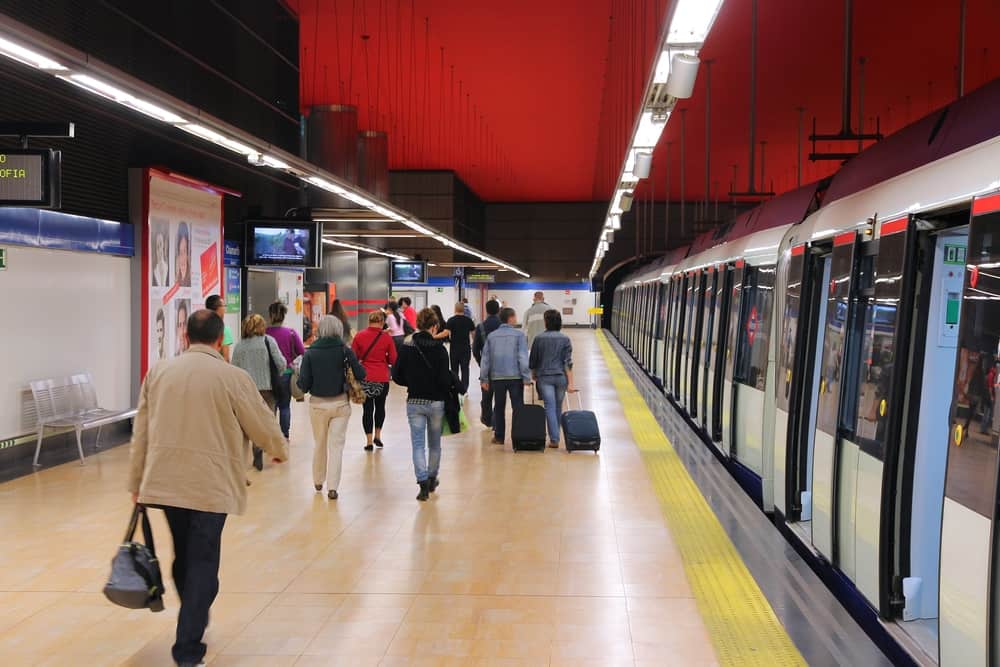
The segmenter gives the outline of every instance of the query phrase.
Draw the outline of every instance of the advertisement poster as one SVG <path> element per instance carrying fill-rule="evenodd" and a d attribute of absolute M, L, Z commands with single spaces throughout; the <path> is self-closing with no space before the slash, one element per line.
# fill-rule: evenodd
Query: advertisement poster
<path fill-rule="evenodd" d="M 238 316 L 241 312 L 241 269 L 232 267 L 225 267 L 226 279 L 225 297 L 226 303 L 226 312 L 230 314 L 235 314 Z"/>
<path fill-rule="evenodd" d="M 208 295 L 221 292 L 221 256 L 222 194 L 211 189 L 154 171 L 149 171 L 147 210 L 146 256 L 148 300 L 148 330 L 146 364 L 144 370 L 159 361 L 181 353 L 188 348 L 185 333 L 187 317 L 195 310 L 202 308 Z"/>
<path fill-rule="evenodd" d="M 327 306 L 327 287 L 320 285 L 306 285 L 303 294 L 303 303 L 304 307 L 303 320 L 303 341 L 305 345 L 309 345 L 315 340 L 318 323 L 322 316 L 330 312 Z"/>

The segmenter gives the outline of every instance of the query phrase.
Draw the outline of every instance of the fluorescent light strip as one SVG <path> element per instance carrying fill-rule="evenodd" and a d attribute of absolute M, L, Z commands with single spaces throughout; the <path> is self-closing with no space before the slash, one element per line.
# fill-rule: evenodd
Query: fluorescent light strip
<path fill-rule="evenodd" d="M 173 125 L 186 132 L 248 158 L 250 164 L 283 170 L 314 186 L 343 197 L 362 207 L 402 224 L 424 236 L 436 238 L 446 247 L 473 255 L 526 277 L 531 277 L 527 273 L 436 233 L 424 225 L 373 200 L 349 187 L 341 186 L 306 167 L 293 167 L 286 161 L 255 148 L 245 142 L 226 135 L 230 132 L 238 136 L 238 131 L 227 129 L 220 131 L 195 123 L 166 107 L 177 102 L 168 98 L 163 107 L 106 81 L 91 73 L 92 64 L 84 62 L 74 63 L 75 72 L 53 59 L 5 37 L 0 37 L 0 54 L 25 65 L 52 73 L 56 76 L 82 89 L 165 123 Z M 324 239 L 324 243 L 341 246 L 394 258 L 408 259 L 404 256 L 380 251 L 362 246 L 354 246 Z M 23 32 L 29 34 L 30 30 L 18 30 L 18 36 Z M 11 20 L 8 25 L 17 23 Z"/>
<path fill-rule="evenodd" d="M 21 45 L 0 37 L 0 54 L 23 64 L 45 71 L 65 71 L 68 69 L 58 62 L 41 54 L 35 52 Z"/>
<path fill-rule="evenodd" d="M 380 250 L 366 246 L 323 238 L 323 243 L 329 245 L 382 256 L 399 260 L 406 260 L 411 258 L 405 256 Z"/>
<path fill-rule="evenodd" d="M 690 44 L 702 44 L 707 37 L 722 5 L 722 0 L 679 0 L 675 7 L 667 37 L 667 45 Z"/>

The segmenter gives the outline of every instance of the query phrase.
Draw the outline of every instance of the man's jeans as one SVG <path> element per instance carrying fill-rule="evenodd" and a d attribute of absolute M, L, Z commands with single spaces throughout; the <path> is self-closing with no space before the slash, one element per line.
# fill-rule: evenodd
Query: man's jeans
<path fill-rule="evenodd" d="M 562 407 L 567 387 L 567 381 L 566 377 L 546 376 L 538 380 L 537 385 L 538 391 L 544 403 L 550 443 L 558 444 L 560 440 L 561 419 Z"/>
<path fill-rule="evenodd" d="M 181 602 L 177 623 L 175 643 L 172 648 L 173 660 L 179 664 L 201 662 L 206 653 L 207 647 L 202 641 L 208 622 L 210 608 L 218 592 L 219 584 L 218 576 L 221 553 L 221 536 L 227 515 L 173 507 L 163 507 L 173 540 L 175 555 L 172 568 L 172 574 Z"/>
<path fill-rule="evenodd" d="M 494 395 L 493 422 L 495 438 L 501 442 L 505 440 L 506 424 L 506 412 L 507 395 L 510 395 L 512 408 L 515 410 L 523 405 L 524 383 L 520 378 L 515 380 L 492 380 L 489 385 Z"/>
<path fill-rule="evenodd" d="M 430 477 L 438 476 L 441 454 L 441 445 L 442 425 L 444 414 L 444 401 L 438 401 L 427 403 L 407 402 L 407 416 L 411 434 L 412 456 L 415 475 L 418 482 L 426 481 Z"/>

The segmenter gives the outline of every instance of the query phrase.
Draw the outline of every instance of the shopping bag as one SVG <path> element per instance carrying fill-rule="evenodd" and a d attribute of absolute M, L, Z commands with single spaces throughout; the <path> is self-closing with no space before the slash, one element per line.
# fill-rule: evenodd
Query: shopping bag
<path fill-rule="evenodd" d="M 458 420 L 457 425 L 459 430 L 455 431 L 452 427 L 453 425 L 449 419 L 443 419 L 442 430 L 442 436 L 454 435 L 469 429 L 469 423 L 464 411 L 464 407 L 460 407 L 458 411 Z"/>

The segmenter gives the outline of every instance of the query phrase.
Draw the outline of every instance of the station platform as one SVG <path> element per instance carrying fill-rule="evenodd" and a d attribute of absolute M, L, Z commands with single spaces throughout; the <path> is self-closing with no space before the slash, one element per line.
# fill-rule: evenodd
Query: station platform
<path fill-rule="evenodd" d="M 587 406 L 598 413 L 604 444 L 599 453 L 519 453 L 490 443 L 490 432 L 477 424 L 479 392 L 473 387 L 466 404 L 471 430 L 444 439 L 440 490 L 427 504 L 416 501 L 403 389 L 392 387 L 382 450 L 365 453 L 360 410 L 352 414 L 339 499 L 332 502 L 311 487 L 312 438 L 304 404 L 294 404 L 290 463 L 250 472 L 249 513 L 229 520 L 224 534 L 221 587 L 206 638 L 209 665 L 604 665 L 880 665 L 888 662 L 677 415 L 661 401 L 645 400 L 654 390 L 609 335 L 573 329 L 575 372 Z M 125 485 L 128 447 L 119 445 L 88 457 L 85 467 L 71 462 L 0 484 L 0 519 L 5 541 L 0 553 L 0 662 L 11 665 L 169 665 L 177 602 L 169 577 L 171 545 L 163 514 L 153 511 L 155 535 L 168 589 L 165 612 L 129 611 L 110 605 L 100 592 L 130 511 Z"/>

